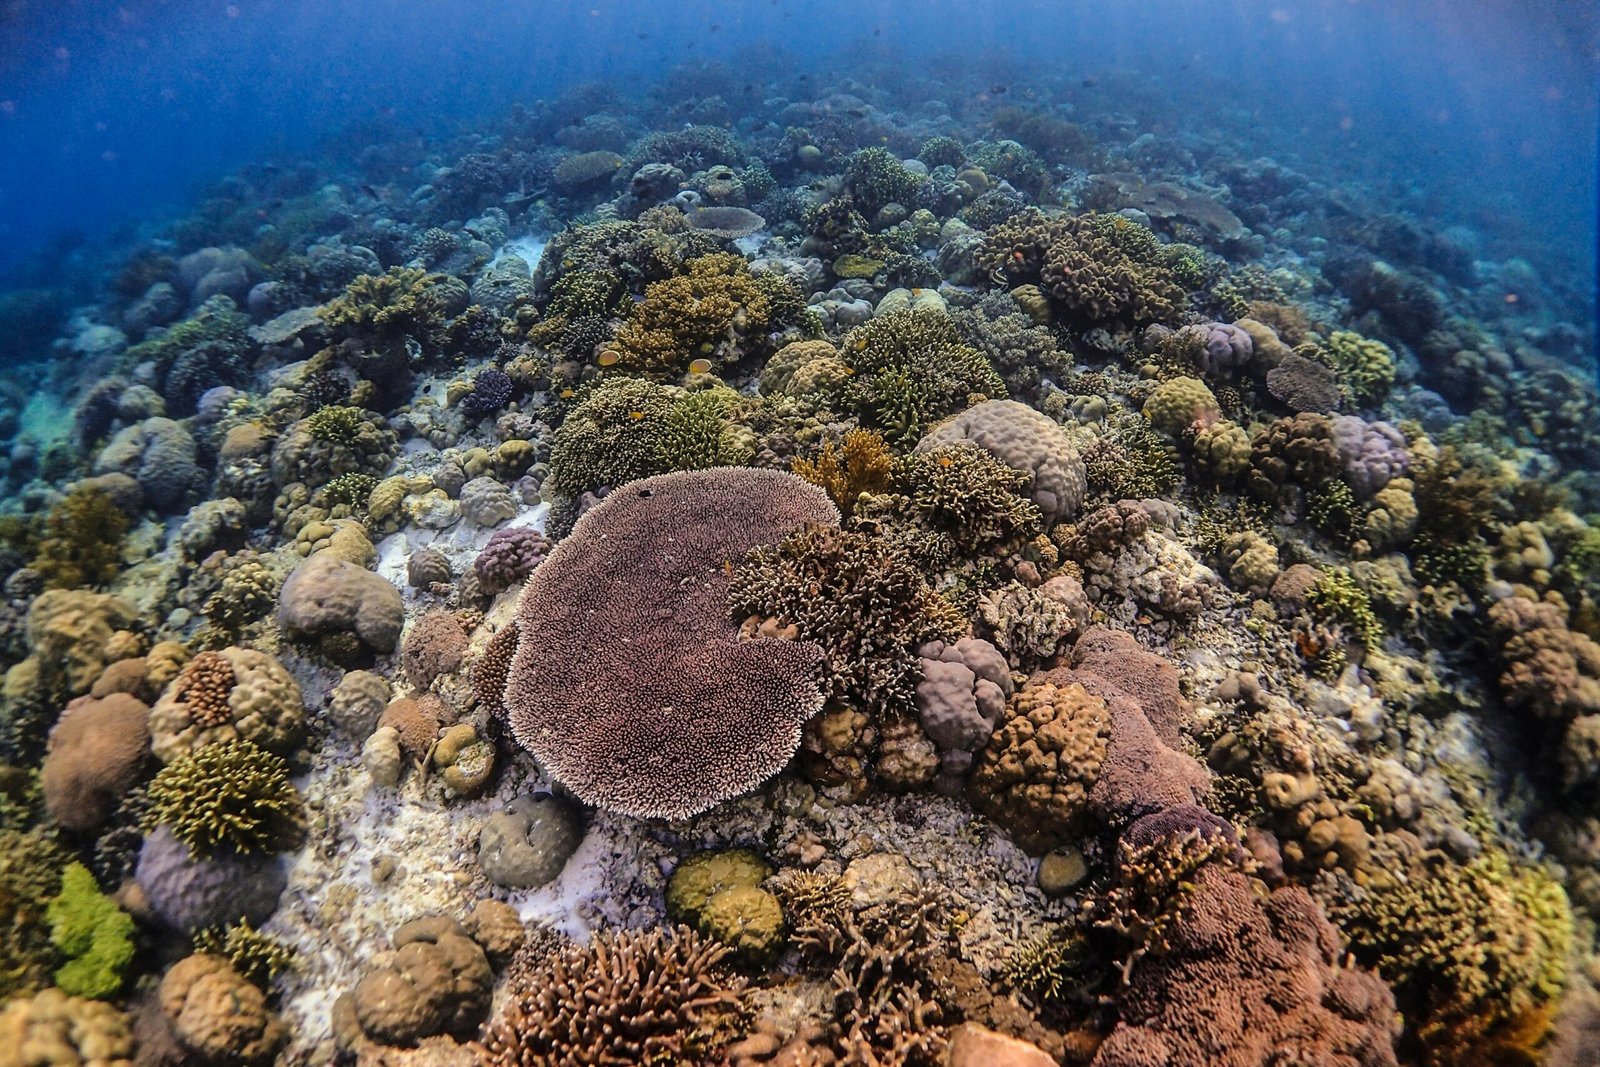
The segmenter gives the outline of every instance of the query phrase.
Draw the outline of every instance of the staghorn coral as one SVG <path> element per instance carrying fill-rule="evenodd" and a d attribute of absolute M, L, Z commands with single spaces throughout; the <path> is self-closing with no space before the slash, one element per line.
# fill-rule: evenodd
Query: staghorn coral
<path fill-rule="evenodd" d="M 276 977 L 292 968 L 296 957 L 295 951 L 279 940 L 257 930 L 245 919 L 223 927 L 213 927 L 202 931 L 193 939 L 196 953 L 213 955 L 226 959 L 238 974 L 263 990 L 269 989 Z"/>
<path fill-rule="evenodd" d="M 805 522 L 833 524 L 839 515 L 822 491 L 789 474 L 717 467 L 630 482 L 589 511 L 530 578 L 517 608 L 519 637 L 504 698 L 513 734 L 557 778 L 588 802 L 641 817 L 684 817 L 756 786 L 781 768 L 799 744 L 801 723 L 822 704 L 812 674 L 822 650 L 807 641 L 743 640 L 727 615 L 727 593 L 735 561 L 751 548 L 776 541 Z"/>
<path fill-rule="evenodd" d="M 981 353 L 965 344 L 954 324 L 943 312 L 929 308 L 906 308 L 876 317 L 852 330 L 843 340 L 843 358 L 853 371 L 841 390 L 841 403 L 857 412 L 893 444 L 918 437 L 929 424 L 969 405 L 973 400 L 1001 396 L 1006 389 L 1002 380 Z"/>
<path fill-rule="evenodd" d="M 998 546 L 1027 542 L 1039 534 L 1041 525 L 1039 508 L 1019 494 L 1029 488 L 1029 475 L 1008 465 L 983 448 L 964 440 L 953 444 L 926 450 L 919 444 L 917 452 L 897 462 L 894 481 L 906 498 L 908 517 L 950 542 L 957 557 L 978 559 L 991 555 Z"/>
<path fill-rule="evenodd" d="M 627 1063 L 650 1067 L 712 1067 L 733 1036 L 742 982 L 721 966 L 728 949 L 687 929 L 600 933 L 589 946 L 571 945 L 553 952 L 521 975 L 502 1014 L 486 1029 L 480 1048 L 484 1067 L 557 1067 L 569 1064 Z"/>
<path fill-rule="evenodd" d="M 289 781 L 289 766 L 279 757 L 246 740 L 208 744 L 169 763 L 148 785 L 143 822 L 147 831 L 162 828 L 187 847 L 194 858 L 205 858 L 221 852 L 243 855 L 283 851 L 297 844 L 305 820 L 300 795 Z"/>
<path fill-rule="evenodd" d="M 778 628 L 792 627 L 802 641 L 820 646 L 825 660 L 824 678 L 827 697 L 881 713 L 912 713 L 918 670 L 915 650 L 930 640 L 953 640 L 963 626 L 953 610 L 932 591 L 914 563 L 888 541 L 861 531 L 814 524 L 775 545 L 756 548 L 735 564 L 726 598 L 732 617 L 772 620 Z"/>

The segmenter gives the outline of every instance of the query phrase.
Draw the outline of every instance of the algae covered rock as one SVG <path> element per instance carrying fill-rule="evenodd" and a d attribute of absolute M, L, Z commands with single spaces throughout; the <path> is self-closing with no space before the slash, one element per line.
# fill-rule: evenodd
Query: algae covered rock
<path fill-rule="evenodd" d="M 552 795 L 531 795 L 516 798 L 487 820 L 479 838 L 479 862 L 485 876 L 493 883 L 508 888 L 535 888 L 557 878 L 584 836 L 581 814 L 568 802 Z"/>

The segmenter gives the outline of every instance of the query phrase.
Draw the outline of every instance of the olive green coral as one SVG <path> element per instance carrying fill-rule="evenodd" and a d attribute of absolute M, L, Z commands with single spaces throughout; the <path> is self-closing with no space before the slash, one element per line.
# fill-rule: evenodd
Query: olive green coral
<path fill-rule="evenodd" d="M 731 418 L 741 401 L 730 389 L 719 388 L 692 393 L 641 378 L 609 378 L 584 396 L 556 430 L 550 458 L 550 486 L 560 495 L 573 499 L 586 492 L 666 472 L 743 465 L 754 455 L 746 434 Z"/>
<path fill-rule="evenodd" d="M 353 280 L 341 295 L 318 309 L 318 315 L 330 326 L 357 335 L 393 336 L 399 334 L 429 336 L 442 326 L 448 311 L 448 303 L 442 290 L 448 276 L 429 273 L 419 268 L 394 267 L 382 275 L 364 274 Z"/>
<path fill-rule="evenodd" d="M 698 358 L 718 364 L 735 362 L 747 355 L 766 331 L 772 311 L 766 288 L 756 281 L 742 256 L 717 252 L 688 261 L 687 273 L 652 283 L 626 323 L 617 332 L 613 349 L 616 366 L 631 372 L 651 374 L 679 374 Z"/>
<path fill-rule="evenodd" d="M 1329 361 L 1337 372 L 1341 390 L 1352 403 L 1358 407 L 1381 403 L 1394 385 L 1396 374 L 1395 357 L 1391 349 L 1381 341 L 1364 337 L 1351 331 L 1335 331 L 1329 336 L 1325 348 Z"/>
<path fill-rule="evenodd" d="M 196 856 L 206 856 L 227 848 L 238 853 L 271 853 L 295 846 L 300 836 L 304 822 L 303 801 L 290 781 L 288 762 L 250 742 L 244 740 L 207 745 L 171 761 L 147 787 L 147 809 L 144 822 L 147 831 L 164 826 Z"/>
<path fill-rule="evenodd" d="M 91 488 L 72 489 L 50 512 L 45 523 L 44 535 L 31 566 L 41 574 L 50 588 L 69 589 L 105 585 L 121 570 L 123 543 L 129 527 L 127 515 L 116 506 L 107 494 Z"/>
<path fill-rule="evenodd" d="M 132 918 L 101 891 L 92 873 L 80 863 L 72 863 L 63 872 L 60 890 L 45 909 L 53 943 L 68 961 L 55 972 L 56 985 L 70 995 L 96 999 L 108 999 L 119 992 L 134 954 Z"/>
<path fill-rule="evenodd" d="M 62 873 L 69 860 L 64 850 L 51 838 L 39 832 L 0 830 L 0 996 L 9 997 L 39 989 L 48 984 L 50 973 L 58 961 L 50 940 L 45 904 L 60 890 Z"/>
<path fill-rule="evenodd" d="M 296 956 L 294 950 L 279 940 L 253 928 L 247 920 L 241 919 L 238 923 L 222 928 L 207 928 L 195 936 L 194 951 L 226 958 L 237 973 L 260 988 L 267 989 L 278 975 L 292 967 Z"/>
<path fill-rule="evenodd" d="M 842 389 L 843 404 L 859 413 L 892 442 L 916 439 L 928 425 L 975 402 L 1005 395 L 1005 386 L 998 373 L 981 353 L 965 343 L 953 322 L 942 311 L 927 307 L 900 309 L 872 319 L 856 328 L 844 340 L 843 357 L 854 372 Z"/>
<path fill-rule="evenodd" d="M 1031 539 L 1041 531 L 1042 519 L 1039 507 L 1024 496 L 1033 481 L 1029 474 L 1012 468 L 988 451 L 972 443 L 964 442 L 901 458 L 896 464 L 895 487 L 907 496 L 911 515 L 921 524 L 949 539 L 959 553 L 971 557 L 984 556 L 997 545 Z"/>
<path fill-rule="evenodd" d="M 669 917 L 730 948 L 735 959 L 758 966 L 770 961 L 783 946 L 786 931 L 783 910 L 778 898 L 759 886 L 774 870 L 752 851 L 744 849 L 698 853 L 681 862 L 669 880 L 665 900 Z"/>

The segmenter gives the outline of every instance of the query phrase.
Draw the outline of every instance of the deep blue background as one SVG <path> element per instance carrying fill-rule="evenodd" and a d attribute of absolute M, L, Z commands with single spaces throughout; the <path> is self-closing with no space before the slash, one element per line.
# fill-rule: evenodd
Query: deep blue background
<path fill-rule="evenodd" d="M 4 0 L 0 19 L 0 272 L 47 245 L 102 239 L 122 220 L 180 210 L 198 187 L 251 159 L 311 153 L 352 119 L 379 117 L 432 133 L 457 128 L 576 82 L 603 78 L 628 91 L 684 60 L 737 58 L 774 43 L 819 70 L 862 42 L 908 66 L 949 51 L 977 60 L 1004 49 L 1021 78 L 1032 68 L 1088 73 L 1121 68 L 1157 74 L 1171 94 L 1190 97 L 1196 115 L 1225 108 L 1252 112 L 1256 142 L 1240 149 L 1421 191 L 1440 209 L 1524 250 L 1543 270 L 1592 274 L 1595 227 L 1595 5 L 1327 0 L 1172 0 L 1150 3 L 784 0 L 729 3 L 590 0 L 214 0 L 204 2 Z"/>

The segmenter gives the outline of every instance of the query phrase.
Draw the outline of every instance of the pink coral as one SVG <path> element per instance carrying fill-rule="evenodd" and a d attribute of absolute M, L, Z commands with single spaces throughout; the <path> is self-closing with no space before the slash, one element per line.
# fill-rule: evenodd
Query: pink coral
<path fill-rule="evenodd" d="M 757 785 L 782 768 L 799 745 L 802 724 L 822 706 L 816 675 L 823 654 L 816 644 L 760 636 L 744 641 L 728 618 L 726 593 L 734 564 L 752 547 L 775 543 L 807 523 L 836 525 L 839 514 L 822 490 L 791 475 L 766 470 L 715 468 L 657 476 L 625 484 L 588 512 L 529 579 L 517 608 L 519 638 L 504 699 L 514 735 L 553 775 L 589 803 L 640 817 L 687 817 Z"/>

